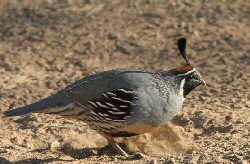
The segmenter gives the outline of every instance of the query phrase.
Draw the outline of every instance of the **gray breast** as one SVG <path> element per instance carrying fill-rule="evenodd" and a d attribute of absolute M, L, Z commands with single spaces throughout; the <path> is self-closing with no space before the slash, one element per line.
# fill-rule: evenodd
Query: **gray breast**
<path fill-rule="evenodd" d="M 173 91 L 173 87 L 171 87 L 171 83 L 169 82 L 164 81 L 159 77 L 155 78 L 154 76 L 154 78 L 148 81 L 146 85 L 139 88 L 138 89 L 138 97 L 139 97 L 137 102 L 138 106 L 136 106 L 134 110 L 135 114 L 135 118 L 136 116 L 140 122 L 145 122 L 154 126 L 158 127 L 164 125 L 176 115 L 178 114 L 181 109 L 184 100 L 182 94 L 178 93 L 177 90 Z"/>

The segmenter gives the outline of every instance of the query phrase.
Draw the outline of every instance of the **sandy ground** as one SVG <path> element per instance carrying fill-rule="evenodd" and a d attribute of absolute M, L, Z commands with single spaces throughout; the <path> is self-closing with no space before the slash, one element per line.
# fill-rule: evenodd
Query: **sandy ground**
<path fill-rule="evenodd" d="M 81 1 L 65 0 L 42 0 L 38 2 L 30 0 L 0 0 L 0 111 L 3 112 L 12 108 L 29 104 L 47 96 L 63 88 L 86 75 L 114 68 L 132 68 L 158 71 L 167 70 L 182 65 L 183 61 L 177 54 L 176 41 L 179 36 L 186 36 L 188 40 L 187 50 L 191 61 L 207 82 L 207 86 L 198 88 L 188 96 L 184 104 L 182 112 L 177 116 L 166 126 L 149 134 L 150 141 L 146 140 L 145 135 L 128 139 L 120 139 L 128 150 L 145 154 L 145 158 L 127 158 L 119 156 L 108 147 L 106 140 L 90 129 L 82 122 L 66 119 L 51 115 L 35 114 L 13 118 L 0 117 L 0 163 L 125 163 L 240 163 L 245 164 L 250 162 L 250 72 L 250 3 L 243 0 L 205 1 L 176 0 L 169 2 L 161 0 L 119 1 L 106 1 L 85 0 Z"/>

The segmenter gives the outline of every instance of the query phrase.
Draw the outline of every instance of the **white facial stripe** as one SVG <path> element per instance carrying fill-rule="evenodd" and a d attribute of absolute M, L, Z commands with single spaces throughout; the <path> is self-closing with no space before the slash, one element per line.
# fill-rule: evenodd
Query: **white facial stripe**
<path fill-rule="evenodd" d="M 186 79 L 185 77 L 184 79 L 182 79 L 180 86 L 180 90 L 179 95 L 182 95 L 183 101 L 185 100 L 184 95 L 183 97 L 184 90 L 184 86 Z"/>
<path fill-rule="evenodd" d="M 184 76 L 185 76 L 195 71 L 195 68 L 193 68 L 193 69 L 187 72 L 182 74 L 178 74 L 177 77 Z"/>

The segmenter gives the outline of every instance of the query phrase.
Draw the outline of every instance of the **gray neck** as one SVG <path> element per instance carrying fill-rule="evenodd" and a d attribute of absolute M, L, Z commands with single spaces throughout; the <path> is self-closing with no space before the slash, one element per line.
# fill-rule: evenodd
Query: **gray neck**
<path fill-rule="evenodd" d="M 165 77 L 166 77 L 167 80 L 166 81 L 167 83 L 171 83 L 171 85 L 172 85 L 175 92 L 175 93 L 179 94 L 183 96 L 183 98 L 185 98 L 187 94 L 191 92 L 193 89 L 193 87 L 189 86 L 186 82 L 186 76 L 177 76 L 172 74 L 171 72 L 168 71 L 160 73 Z"/>

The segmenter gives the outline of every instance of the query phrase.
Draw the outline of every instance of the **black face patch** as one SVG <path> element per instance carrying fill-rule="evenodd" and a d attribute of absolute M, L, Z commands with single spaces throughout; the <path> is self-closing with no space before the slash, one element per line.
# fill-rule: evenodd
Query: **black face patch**
<path fill-rule="evenodd" d="M 183 88 L 183 96 L 185 97 L 198 86 L 202 83 L 200 83 L 201 78 L 200 75 L 196 72 L 194 72 L 186 76 L 185 82 Z"/>

